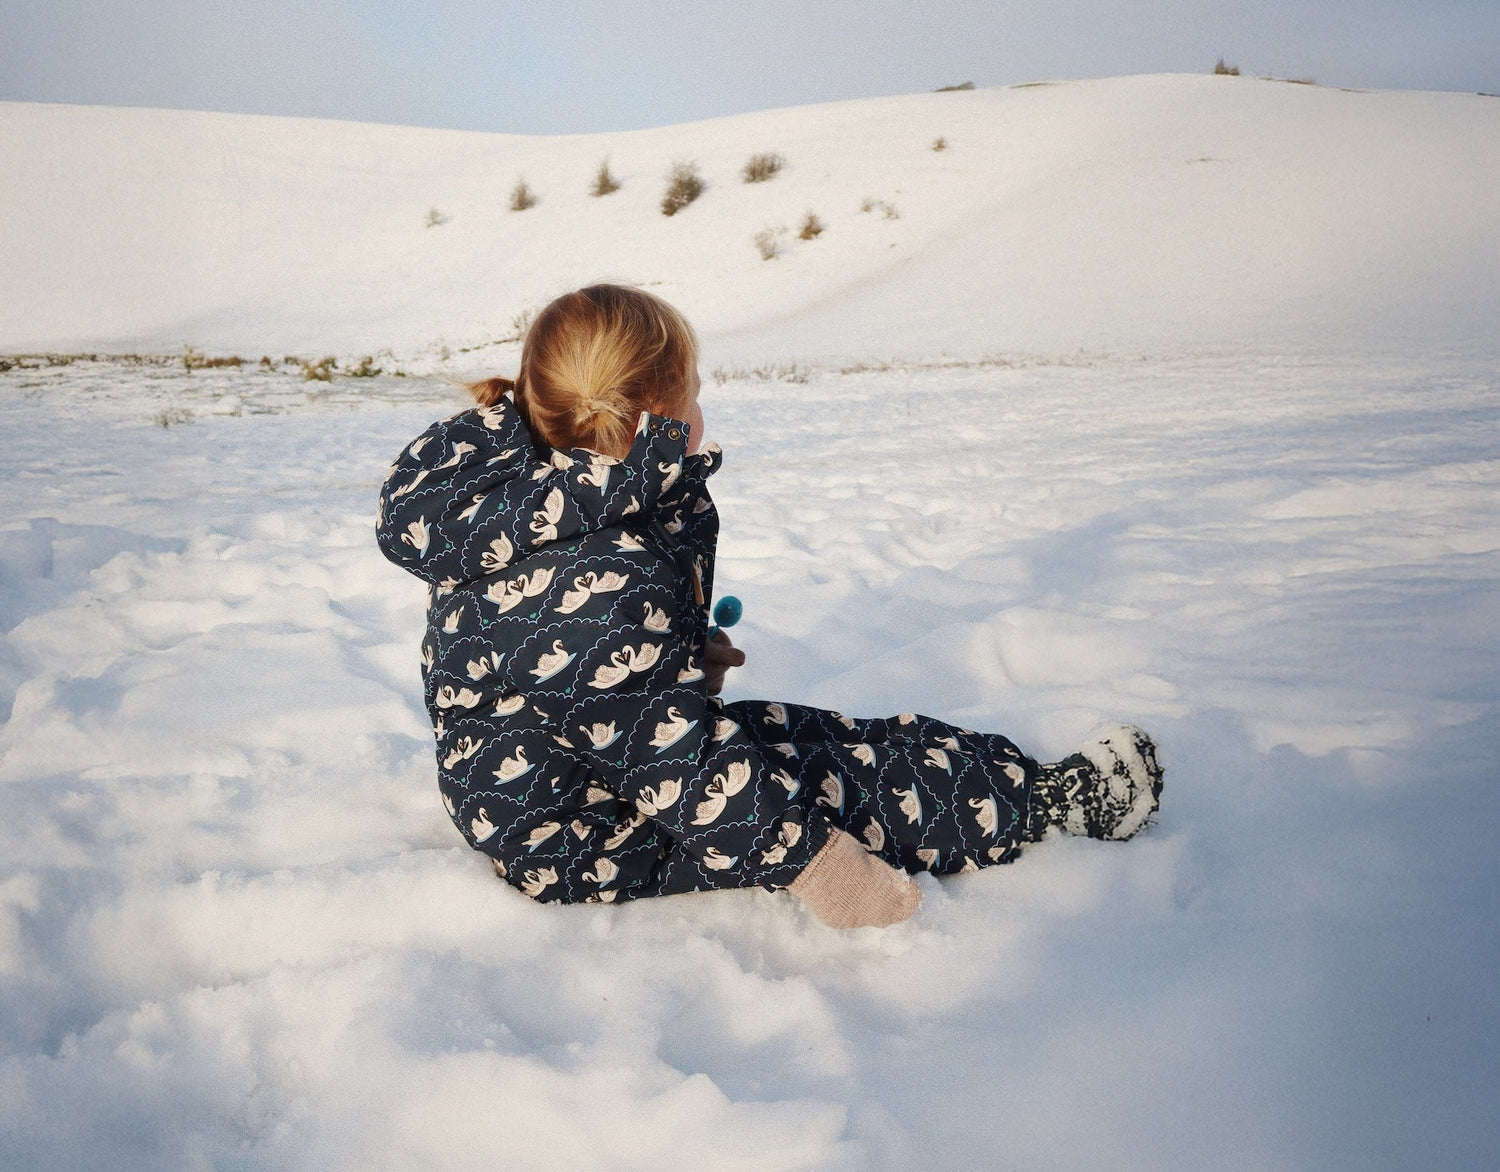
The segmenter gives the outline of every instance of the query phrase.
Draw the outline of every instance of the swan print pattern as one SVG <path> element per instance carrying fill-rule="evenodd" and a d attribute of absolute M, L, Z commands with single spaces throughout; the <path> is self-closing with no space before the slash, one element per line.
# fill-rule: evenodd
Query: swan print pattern
<path fill-rule="evenodd" d="M 437 422 L 402 452 L 381 490 L 377 537 L 385 555 L 429 584 L 428 622 L 421 655 L 425 702 L 435 730 L 440 792 L 450 818 L 472 846 L 492 857 L 509 882 L 538 901 L 602 901 L 738 886 L 784 887 L 802 870 L 835 825 L 846 828 L 875 853 L 908 870 L 959 871 L 1007 860 L 1026 836 L 1028 798 L 1037 767 L 1002 737 L 980 736 L 917 716 L 862 722 L 820 710 L 776 703 L 721 704 L 706 694 L 703 667 L 718 521 L 705 483 L 720 459 L 715 448 L 689 458 L 685 424 L 645 415 L 626 459 L 536 448 L 513 405 L 506 401 Z"/>

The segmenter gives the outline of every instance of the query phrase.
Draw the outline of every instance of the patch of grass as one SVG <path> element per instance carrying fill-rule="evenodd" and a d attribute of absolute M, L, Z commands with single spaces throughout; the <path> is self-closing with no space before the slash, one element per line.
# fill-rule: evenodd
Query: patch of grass
<path fill-rule="evenodd" d="M 752 238 L 762 259 L 767 260 L 773 259 L 778 255 L 780 237 L 784 234 L 785 228 L 773 228 L 768 226 L 755 234 Z"/>
<path fill-rule="evenodd" d="M 518 212 L 526 210 L 534 206 L 538 201 L 536 196 L 523 178 L 518 180 L 511 193 L 509 201 L 509 209 L 513 212 Z"/>
<path fill-rule="evenodd" d="M 804 384 L 809 381 L 811 373 L 807 368 L 795 363 L 788 364 L 767 363 L 751 367 L 715 367 L 711 372 L 711 377 L 719 386 L 732 381 L 778 382 Z"/>
<path fill-rule="evenodd" d="M 186 346 L 184 350 L 183 361 L 184 368 L 190 371 L 199 369 L 216 368 L 238 368 L 243 365 L 244 361 L 239 355 L 223 356 L 207 356 L 199 352 L 191 346 Z"/>
<path fill-rule="evenodd" d="M 679 161 L 673 164 L 668 177 L 668 185 L 661 201 L 661 210 L 663 215 L 672 216 L 698 199 L 705 189 L 705 183 L 698 171 L 695 163 Z"/>
<path fill-rule="evenodd" d="M 935 152 L 941 152 L 948 148 L 946 137 L 940 136 L 933 140 L 931 146 L 931 150 Z"/>
<path fill-rule="evenodd" d="M 326 356 L 317 362 L 301 361 L 301 368 L 304 381 L 314 381 L 331 382 L 336 368 L 336 360 L 334 356 Z"/>
<path fill-rule="evenodd" d="M 809 241 L 818 237 L 825 230 L 825 226 L 814 212 L 809 211 L 803 221 L 798 234 L 799 238 L 805 241 Z"/>
<path fill-rule="evenodd" d="M 359 378 L 366 378 L 378 376 L 382 373 L 382 368 L 376 365 L 373 356 L 368 355 L 361 358 L 358 364 L 346 372 L 350 377 Z"/>
<path fill-rule="evenodd" d="M 1240 71 L 1237 65 L 1228 65 L 1222 56 L 1217 61 L 1213 71 L 1213 75 L 1240 76 Z"/>
<path fill-rule="evenodd" d="M 895 220 L 900 218 L 900 214 L 897 208 L 888 202 L 867 197 L 861 201 L 860 209 L 861 213 L 881 212 L 884 218 L 888 220 Z"/>
<path fill-rule="evenodd" d="M 785 166 L 785 157 L 775 153 L 758 153 L 751 156 L 742 169 L 742 178 L 745 183 L 755 183 L 769 181 Z"/>
<path fill-rule="evenodd" d="M 590 190 L 590 195 L 597 198 L 607 195 L 619 190 L 621 186 L 620 182 L 615 178 L 610 170 L 608 157 L 600 163 Z"/>
<path fill-rule="evenodd" d="M 439 210 L 435 205 L 428 210 L 425 226 L 430 229 L 448 223 L 450 218 Z"/>

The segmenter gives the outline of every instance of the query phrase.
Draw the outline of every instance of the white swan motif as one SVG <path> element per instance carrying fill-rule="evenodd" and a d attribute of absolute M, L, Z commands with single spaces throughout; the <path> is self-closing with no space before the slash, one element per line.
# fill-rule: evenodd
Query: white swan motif
<path fill-rule="evenodd" d="M 1003 846 L 996 846 L 988 849 L 987 855 L 991 862 L 998 863 L 1003 861 L 1007 853 L 1007 848 Z"/>
<path fill-rule="evenodd" d="M 725 856 L 717 848 L 709 847 L 704 853 L 703 864 L 710 869 L 719 870 L 725 870 L 733 867 L 738 860 L 737 857 Z"/>
<path fill-rule="evenodd" d="M 546 567 L 529 574 L 522 574 L 512 581 L 502 581 L 494 583 L 487 589 L 485 597 L 496 604 L 501 614 L 511 610 L 525 598 L 537 596 L 549 587 L 555 575 L 555 568 Z"/>
<path fill-rule="evenodd" d="M 542 509 L 534 513 L 529 527 L 535 536 L 537 544 L 556 541 L 558 536 L 557 524 L 562 518 L 564 506 L 564 498 L 560 489 L 553 488 L 544 501 Z"/>
<path fill-rule="evenodd" d="M 469 660 L 466 666 L 467 673 L 470 679 L 477 682 L 493 672 L 498 671 L 501 655 L 497 652 L 491 652 L 474 660 Z"/>
<path fill-rule="evenodd" d="M 482 570 L 486 573 L 495 573 L 505 568 L 510 562 L 514 554 L 514 546 L 505 535 L 502 534 L 490 542 L 488 549 L 482 553 L 480 561 Z"/>
<path fill-rule="evenodd" d="M 470 505 L 460 512 L 458 515 L 459 520 L 472 522 L 484 500 L 487 495 L 482 493 L 472 496 Z"/>
<path fill-rule="evenodd" d="M 939 861 L 939 853 L 935 848 L 917 849 L 916 854 L 930 872 L 935 870 Z"/>
<path fill-rule="evenodd" d="M 564 593 L 561 602 L 555 609 L 557 613 L 570 614 L 587 604 L 595 594 L 617 591 L 628 583 L 628 576 L 611 571 L 599 576 L 592 571 L 574 579 L 574 588 Z"/>
<path fill-rule="evenodd" d="M 526 760 L 524 745 L 517 749 L 515 756 L 502 759 L 499 768 L 494 771 L 494 776 L 503 783 L 513 781 L 528 772 L 534 766 Z"/>
<path fill-rule="evenodd" d="M 842 713 L 835 712 L 831 715 L 847 728 L 852 731 L 855 727 L 855 723 L 853 719 Z"/>
<path fill-rule="evenodd" d="M 592 828 L 586 824 L 580 819 L 574 819 L 569 828 L 576 838 L 581 841 L 585 840 L 592 832 Z"/>
<path fill-rule="evenodd" d="M 914 723 L 916 718 L 914 713 L 907 712 L 898 715 L 897 719 L 900 724 L 907 725 Z"/>
<path fill-rule="evenodd" d="M 968 803 L 976 812 L 975 819 L 983 834 L 990 838 L 998 835 L 999 821 L 997 804 L 994 797 L 970 798 Z"/>
<path fill-rule="evenodd" d="M 581 877 L 585 880 L 601 886 L 614 880 L 619 872 L 619 867 L 614 861 L 604 856 L 600 856 L 596 860 L 593 871 L 583 872 Z"/>
<path fill-rule="evenodd" d="M 764 723 L 786 727 L 788 723 L 788 715 L 785 706 L 778 702 L 772 702 L 766 705 L 766 715 L 762 718 Z"/>
<path fill-rule="evenodd" d="M 694 659 L 690 656 L 685 667 L 679 671 L 676 683 L 691 683 L 705 679 L 705 673 L 696 663 Z"/>
<path fill-rule="evenodd" d="M 876 760 L 876 754 L 872 746 L 865 744 L 857 744 L 849 747 L 851 756 L 858 762 L 869 767 L 874 767 Z"/>
<path fill-rule="evenodd" d="M 443 803 L 451 818 L 456 817 L 456 808 L 451 798 L 446 792 L 442 792 L 441 795 Z"/>
<path fill-rule="evenodd" d="M 422 469 L 408 482 L 400 487 L 392 490 L 389 496 L 393 501 L 413 491 L 425 480 L 429 473 L 428 469 Z"/>
<path fill-rule="evenodd" d="M 862 832 L 862 836 L 867 850 L 873 853 L 879 852 L 884 846 L 886 841 L 885 830 L 879 821 L 872 817 Z"/>
<path fill-rule="evenodd" d="M 800 782 L 784 769 L 775 771 L 771 776 L 773 780 L 782 786 L 790 796 L 795 794 L 800 788 Z"/>
<path fill-rule="evenodd" d="M 458 740 L 444 759 L 443 764 L 444 769 L 452 769 L 454 765 L 475 755 L 483 743 L 483 738 L 463 737 Z"/>
<path fill-rule="evenodd" d="M 438 470 L 454 467 L 461 463 L 464 457 L 476 450 L 475 445 L 461 441 L 454 445 L 453 452 L 447 461 L 438 466 Z"/>
<path fill-rule="evenodd" d="M 494 710 L 495 716 L 511 716 L 525 706 L 526 702 L 525 696 L 518 693 L 509 696 L 503 697 L 496 703 Z"/>
<path fill-rule="evenodd" d="M 605 748 L 614 743 L 622 734 L 617 730 L 614 721 L 607 724 L 601 722 L 588 726 L 579 726 L 581 730 L 589 740 L 593 748 L 597 750 Z"/>
<path fill-rule="evenodd" d="M 476 842 L 484 842 L 496 832 L 496 826 L 488 819 L 486 809 L 480 808 L 471 822 L 471 831 Z"/>
<path fill-rule="evenodd" d="M 789 849 L 794 846 L 801 839 L 802 827 L 797 823 L 788 821 L 781 824 L 777 843 L 762 854 L 762 861 L 764 865 L 775 865 L 783 862 Z"/>
<path fill-rule="evenodd" d="M 558 877 L 555 868 L 547 867 L 525 872 L 521 889 L 527 895 L 533 898 L 538 898 L 547 887 L 558 882 Z"/>
<path fill-rule="evenodd" d="M 407 454 L 413 458 L 418 457 L 423 449 L 432 437 L 429 435 L 423 435 L 412 441 L 407 450 Z"/>
<path fill-rule="evenodd" d="M 615 540 L 616 547 L 623 552 L 643 552 L 646 546 L 634 534 L 623 530 Z"/>
<path fill-rule="evenodd" d="M 433 647 L 428 643 L 424 641 L 421 647 L 420 657 L 423 666 L 426 671 L 430 671 L 435 661 L 435 653 Z"/>
<path fill-rule="evenodd" d="M 402 542 L 411 546 L 415 549 L 419 557 L 425 557 L 429 547 L 430 537 L 430 529 L 423 516 L 409 523 L 401 538 Z"/>
<path fill-rule="evenodd" d="M 770 743 L 769 747 L 779 752 L 784 756 L 790 759 L 798 758 L 799 754 L 795 744 L 787 742 Z"/>
<path fill-rule="evenodd" d="M 443 631 L 448 634 L 452 634 L 456 632 L 466 611 L 466 607 L 459 606 L 449 613 L 446 618 L 443 625 Z"/>
<path fill-rule="evenodd" d="M 466 687 L 456 688 L 446 685 L 437 690 L 434 696 L 434 703 L 440 708 L 446 708 L 461 707 L 467 709 L 472 708 L 479 703 L 481 697 L 480 693 Z"/>
<path fill-rule="evenodd" d="M 658 470 L 663 476 L 660 492 L 664 497 L 676 483 L 682 473 L 683 469 L 680 462 L 668 463 L 658 463 Z"/>
<path fill-rule="evenodd" d="M 612 790 L 590 782 L 586 789 L 585 800 L 585 807 L 616 799 L 616 795 Z"/>
<path fill-rule="evenodd" d="M 729 799 L 743 790 L 750 777 L 751 769 L 748 761 L 735 761 L 728 764 L 725 774 L 716 774 L 705 788 L 706 799 L 697 805 L 692 825 L 709 825 L 722 815 Z"/>
<path fill-rule="evenodd" d="M 960 869 L 960 873 L 969 873 L 979 871 L 979 866 L 971 857 L 966 855 L 964 858 L 964 863 Z"/>
<path fill-rule="evenodd" d="M 688 721 L 674 705 L 667 710 L 668 720 L 657 724 L 655 728 L 655 736 L 649 743 L 660 752 L 681 740 L 697 724 L 696 720 Z"/>
<path fill-rule="evenodd" d="M 900 811 L 907 817 L 909 825 L 920 825 L 923 817 L 922 804 L 917 790 L 914 786 L 909 789 L 892 788 L 892 793 L 900 797 L 899 806 Z"/>
<path fill-rule="evenodd" d="M 525 845 L 528 852 L 534 852 L 540 845 L 560 832 L 563 828 L 561 822 L 549 821 L 541 824 L 529 832 L 525 841 Z"/>
<path fill-rule="evenodd" d="M 677 802 L 681 794 L 682 786 L 681 779 L 667 779 L 658 787 L 643 787 L 636 801 L 637 808 L 647 816 L 652 817 Z"/>
<path fill-rule="evenodd" d="M 606 850 L 613 850 L 623 844 L 646 819 L 645 815 L 636 810 L 630 818 L 616 825 L 609 838 L 607 838 L 604 845 Z"/>
<path fill-rule="evenodd" d="M 821 794 L 816 800 L 816 804 L 842 812 L 844 801 L 844 786 L 841 778 L 830 771 L 820 784 Z"/>
<path fill-rule="evenodd" d="M 937 739 L 936 743 L 941 747 L 951 752 L 957 753 L 961 752 L 961 747 L 957 739 L 951 736 L 946 736 Z"/>
<path fill-rule="evenodd" d="M 583 473 L 578 476 L 579 483 L 597 487 L 602 495 L 606 490 L 611 474 L 611 464 L 606 462 L 602 457 L 591 460 L 588 472 Z"/>
<path fill-rule="evenodd" d="M 578 462 L 561 451 L 553 450 L 551 457 L 550 462 L 553 467 L 561 471 L 566 471 L 572 468 Z"/>
<path fill-rule="evenodd" d="M 725 717 L 715 718 L 714 732 L 712 737 L 713 743 L 721 743 L 731 738 L 741 727 L 737 722 Z"/>
<path fill-rule="evenodd" d="M 607 689 L 622 683 L 633 672 L 646 671 L 658 661 L 661 648 L 659 644 L 644 643 L 638 648 L 626 647 L 611 653 L 610 662 L 597 668 L 590 686 L 600 689 Z"/>
<path fill-rule="evenodd" d="M 653 606 L 650 602 L 645 602 L 645 615 L 641 625 L 646 629 L 655 633 L 666 633 L 670 628 L 670 620 L 666 611 Z"/>
<path fill-rule="evenodd" d="M 1001 766 L 1001 770 L 1008 779 L 1017 784 L 1023 784 L 1025 780 L 1025 770 L 1017 763 L 1012 761 L 1003 763 L 995 762 Z"/>
<path fill-rule="evenodd" d="M 930 747 L 926 751 L 926 764 L 942 769 L 951 775 L 952 769 L 948 753 L 943 749 Z"/>
<path fill-rule="evenodd" d="M 573 653 L 566 651 L 561 640 L 555 640 L 551 651 L 540 656 L 530 674 L 534 675 L 538 683 L 548 680 L 564 669 L 575 657 Z"/>

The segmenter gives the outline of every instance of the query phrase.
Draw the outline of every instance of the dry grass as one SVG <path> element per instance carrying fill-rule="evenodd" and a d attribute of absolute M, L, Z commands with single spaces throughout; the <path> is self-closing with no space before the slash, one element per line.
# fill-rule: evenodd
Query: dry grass
<path fill-rule="evenodd" d="M 784 156 L 774 153 L 757 153 L 748 160 L 742 169 L 742 178 L 745 183 L 755 183 L 767 181 L 779 173 L 785 164 Z"/>
<path fill-rule="evenodd" d="M 668 185 L 661 202 L 662 215 L 672 216 L 699 198 L 705 189 L 705 184 L 694 162 L 679 162 L 674 163 L 668 177 Z"/>
<path fill-rule="evenodd" d="M 621 184 L 610 171 L 608 158 L 600 163 L 590 190 L 590 195 L 597 198 L 613 193 L 621 188 Z"/>
<path fill-rule="evenodd" d="M 537 198 L 524 179 L 519 179 L 511 193 L 509 201 L 509 209 L 513 212 L 520 212 L 535 206 Z"/>
<path fill-rule="evenodd" d="M 1239 76 L 1240 72 L 1238 66 L 1227 64 L 1221 56 L 1215 66 L 1213 72 L 1216 75 Z"/>
<path fill-rule="evenodd" d="M 803 221 L 798 234 L 799 238 L 805 241 L 809 241 L 818 237 L 825 230 L 825 226 L 814 212 L 809 211 Z"/>

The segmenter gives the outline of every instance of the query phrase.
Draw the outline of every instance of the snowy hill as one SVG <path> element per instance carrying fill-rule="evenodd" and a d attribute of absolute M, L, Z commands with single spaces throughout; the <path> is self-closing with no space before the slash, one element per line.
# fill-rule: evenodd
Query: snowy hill
<path fill-rule="evenodd" d="M 561 137 L 523 137 L 305 120 L 148 110 L 0 103 L 0 135 L 10 162 L 0 179 L 0 352 L 52 350 L 370 353 L 386 349 L 407 358 L 511 337 L 516 318 L 561 291 L 599 278 L 644 283 L 680 305 L 703 331 L 709 357 L 734 361 L 902 358 L 1005 352 L 1272 350 L 1471 347 L 1500 316 L 1500 100 L 1476 95 L 1343 91 L 1255 78 L 1167 75 L 910 96 L 780 110 L 637 132 Z M 709 186 L 700 200 L 670 219 L 658 207 L 672 162 L 694 161 Z M 768 183 L 744 184 L 739 170 L 754 152 L 778 152 L 787 165 Z M 594 172 L 606 157 L 622 189 L 599 199 L 588 194 Z M 522 213 L 507 210 L 511 187 L 522 177 L 540 200 Z M 761 260 L 753 235 L 785 228 L 775 260 Z M 796 238 L 808 211 L 827 227 L 814 241 Z"/>

